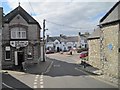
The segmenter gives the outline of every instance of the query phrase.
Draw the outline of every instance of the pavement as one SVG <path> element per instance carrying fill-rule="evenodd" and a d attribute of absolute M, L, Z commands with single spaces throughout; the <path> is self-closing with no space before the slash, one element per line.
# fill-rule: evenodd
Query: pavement
<path fill-rule="evenodd" d="M 79 64 L 79 69 L 83 70 L 87 72 L 97 76 L 96 78 L 106 81 L 112 83 L 117 86 L 118 84 L 118 79 L 116 78 L 111 77 L 103 74 L 102 72 L 103 71 L 90 65 L 88 65 L 90 64 L 86 65 L 85 69 L 83 65 Z"/>
<path fill-rule="evenodd" d="M 26 68 L 25 72 L 22 73 L 28 74 L 26 73 L 31 74 L 37 74 L 35 75 L 40 74 L 42 74 L 48 72 L 50 68 L 49 68 L 52 64 L 53 63 L 51 59 L 47 57 L 46 56 L 46 61 L 44 62 L 40 62 L 36 64 L 30 65 L 30 66 Z M 79 67 L 78 66 L 79 69 L 89 73 L 92 74 L 97 75 L 97 76 L 98 79 L 102 79 L 106 81 L 111 82 L 117 85 L 118 85 L 118 80 L 115 78 L 109 77 L 105 75 L 102 74 L 102 71 L 97 68 L 93 67 L 86 63 L 86 67 L 84 69 L 84 67 L 81 63 L 80 61 L 79 63 L 77 63 Z M 75 56 L 75 57 L 71 57 L 72 59 L 76 59 L 76 57 L 74 54 L 73 56 Z M 2 72 L 6 73 L 6 69 L 5 71 Z M 19 72 L 17 71 L 11 71 L 14 72 Z M 9 69 L 7 72 L 9 73 Z"/>
<path fill-rule="evenodd" d="M 52 62 L 51 59 L 46 57 L 46 61 L 44 62 L 40 61 L 39 63 L 35 63 L 28 65 L 30 66 L 25 67 L 25 70 L 24 71 L 14 70 L 2 70 L 2 73 L 7 73 L 12 72 L 16 73 L 14 72 L 18 73 L 29 74 L 41 74 L 46 72 L 47 70 L 48 72 L 49 66 L 50 66 Z"/>

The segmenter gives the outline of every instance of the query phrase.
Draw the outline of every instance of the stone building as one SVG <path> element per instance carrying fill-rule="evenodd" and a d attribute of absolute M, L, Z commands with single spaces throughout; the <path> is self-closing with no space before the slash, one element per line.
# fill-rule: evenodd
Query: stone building
<path fill-rule="evenodd" d="M 94 34 L 99 31 L 97 29 L 94 33 L 93 31 L 92 37 L 91 35 L 88 39 L 89 45 L 89 63 L 93 66 L 98 68 L 101 69 L 102 73 L 109 76 L 114 78 L 118 78 L 118 72 L 120 72 L 118 68 L 120 68 L 120 65 L 117 64 L 120 64 L 120 1 L 116 3 L 106 14 L 100 21 L 99 25 L 98 25 L 100 29 L 99 32 L 101 34 L 97 35 L 97 39 L 96 37 L 95 39 L 96 35 L 95 37 Z"/>
<path fill-rule="evenodd" d="M 16 67 L 21 67 L 22 63 L 22 62 L 31 63 L 37 63 L 39 59 L 41 54 L 40 53 L 40 33 L 41 27 L 37 21 L 31 16 L 19 5 L 19 6 L 9 13 L 3 17 L 4 19 L 3 29 L 3 33 L 2 38 L 3 36 L 2 43 L 3 43 L 2 48 L 3 52 L 2 57 L 3 55 L 2 63 L 2 67 L 3 69 Z"/>
<path fill-rule="evenodd" d="M 118 63 L 120 60 L 120 43 L 119 45 L 120 41 L 120 1 L 116 3 L 106 14 L 100 21 L 100 25 L 99 25 L 101 29 L 101 41 L 102 39 L 101 43 L 102 45 L 101 50 L 102 54 L 101 58 L 103 62 L 102 67 L 103 65 L 104 74 L 106 74 L 113 77 L 118 78 Z"/>
<path fill-rule="evenodd" d="M 3 8 L 1 6 L 0 9 L 0 68 L 1 70 L 1 66 L 2 54 L 2 30 L 3 28 L 2 25 L 3 27 L 2 22 L 3 12 Z"/>
<path fill-rule="evenodd" d="M 89 64 L 97 68 L 101 69 L 102 67 L 101 68 L 100 54 L 100 28 L 98 28 L 88 37 L 88 41 L 89 53 Z"/>

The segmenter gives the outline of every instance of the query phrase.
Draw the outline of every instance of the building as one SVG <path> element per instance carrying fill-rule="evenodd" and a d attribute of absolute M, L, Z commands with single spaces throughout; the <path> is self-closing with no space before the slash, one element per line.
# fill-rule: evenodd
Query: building
<path fill-rule="evenodd" d="M 93 32 L 92 37 L 91 35 L 88 39 L 89 47 L 89 62 L 92 66 L 97 67 L 101 70 L 104 75 L 107 75 L 114 78 L 118 78 L 118 72 L 120 72 L 118 68 L 120 68 L 120 38 L 120 1 L 116 3 L 106 14 L 100 21 L 98 26 L 99 26 L 100 29 Z M 97 35 L 94 35 L 95 34 Z"/>
<path fill-rule="evenodd" d="M 46 50 L 50 50 L 54 52 L 59 52 L 61 48 L 60 37 L 58 36 L 51 37 L 48 35 L 47 34 L 46 45 Z"/>
<path fill-rule="evenodd" d="M 3 9 L 4 8 L 0 7 L 0 68 L 1 70 L 1 66 L 2 54 L 2 31 L 3 28 L 2 25 L 3 27 L 2 22 L 3 18 L 2 20 L 3 14 Z"/>
<path fill-rule="evenodd" d="M 119 66 L 118 64 L 120 60 L 120 1 L 118 1 L 106 14 L 100 21 L 100 25 L 99 25 L 101 29 L 101 42 L 102 46 L 101 49 L 102 55 L 101 57 L 103 62 L 102 66 L 103 64 L 103 68 L 104 72 L 103 73 L 108 75 L 114 77 L 118 78 L 118 66 Z"/>
<path fill-rule="evenodd" d="M 88 42 L 89 52 L 89 56 L 88 54 L 89 58 L 88 56 L 89 60 L 88 63 L 93 66 L 100 69 L 103 67 L 101 67 L 100 54 L 100 28 L 97 28 L 88 38 Z"/>
<path fill-rule="evenodd" d="M 78 40 L 78 42 L 77 47 L 82 48 L 88 48 L 88 45 L 87 38 L 91 35 L 87 32 L 86 32 L 83 34 L 82 35 L 79 31 Z"/>
<path fill-rule="evenodd" d="M 49 50 L 53 50 L 58 52 L 61 51 L 69 51 L 70 49 L 82 47 L 80 48 L 87 48 L 88 47 L 87 42 L 87 38 L 89 34 L 82 34 L 80 32 L 78 36 L 66 36 L 62 34 L 60 34 L 60 36 L 49 37 L 49 35 L 47 35 L 46 45 L 46 49 Z"/>
<path fill-rule="evenodd" d="M 39 59 L 41 54 L 40 53 L 40 33 L 41 27 L 37 21 L 31 16 L 19 5 L 19 6 L 6 15 L 4 16 L 3 33 L 2 38 L 3 36 L 2 43 L 3 43 L 2 48 L 3 52 L 2 57 L 3 57 L 2 62 L 2 67 L 3 69 L 17 67 L 21 67 L 22 63 L 22 62 L 31 63 L 37 63 Z"/>

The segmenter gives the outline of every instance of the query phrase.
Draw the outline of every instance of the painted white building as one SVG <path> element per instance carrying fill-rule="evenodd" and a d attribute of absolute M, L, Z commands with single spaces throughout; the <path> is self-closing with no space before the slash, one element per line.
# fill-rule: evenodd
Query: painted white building
<path fill-rule="evenodd" d="M 87 42 L 87 36 L 84 34 L 80 34 L 80 32 L 78 36 L 67 36 L 60 34 L 60 36 L 54 37 L 49 37 L 49 35 L 47 35 L 46 46 L 46 50 L 51 50 L 56 52 L 63 51 L 69 51 L 70 49 L 74 49 L 79 47 L 83 48 L 87 48 L 88 47 Z"/>

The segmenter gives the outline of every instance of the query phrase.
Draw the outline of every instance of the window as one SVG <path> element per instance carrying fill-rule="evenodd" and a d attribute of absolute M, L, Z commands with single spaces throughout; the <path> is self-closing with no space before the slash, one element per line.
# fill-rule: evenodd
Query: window
<path fill-rule="evenodd" d="M 9 46 L 5 48 L 5 60 L 10 60 L 10 47 Z"/>
<path fill-rule="evenodd" d="M 24 28 L 20 28 L 16 27 L 17 28 L 12 28 L 11 31 L 11 39 L 26 39 L 26 30 Z"/>
<path fill-rule="evenodd" d="M 10 60 L 10 51 L 6 51 L 6 60 Z"/>

